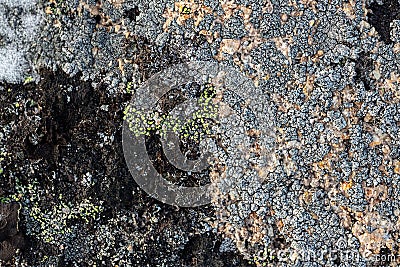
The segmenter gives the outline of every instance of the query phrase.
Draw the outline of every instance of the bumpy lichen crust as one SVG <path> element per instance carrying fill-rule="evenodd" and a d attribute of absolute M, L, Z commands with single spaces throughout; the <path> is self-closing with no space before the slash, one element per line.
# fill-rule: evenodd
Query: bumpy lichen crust
<path fill-rule="evenodd" d="M 221 251 L 238 248 L 246 257 L 260 265 L 273 261 L 273 265 L 334 266 L 339 263 L 319 256 L 306 263 L 301 257 L 303 251 L 312 253 L 337 248 L 338 242 L 360 257 L 359 261 L 351 260 L 349 264 L 353 266 L 365 266 L 372 256 L 381 253 L 399 254 L 399 211 L 400 145 L 398 127 L 400 119 L 399 110 L 399 71 L 400 39 L 398 21 L 394 21 L 392 27 L 392 44 L 381 43 L 377 32 L 367 21 L 367 7 L 370 1 L 236 1 L 211 0 L 197 1 L 56 1 L 41 1 L 46 15 L 46 22 L 37 40 L 41 43 L 35 47 L 36 67 L 59 68 L 71 76 L 82 73 L 82 80 L 90 81 L 95 88 L 102 86 L 109 97 L 124 95 L 129 82 L 133 93 L 140 83 L 154 73 L 170 64 L 190 60 L 216 60 L 238 68 L 252 79 L 270 103 L 270 108 L 276 121 L 276 142 L 273 168 L 255 168 L 254 174 L 264 178 L 264 183 L 254 185 L 239 175 L 239 167 L 228 173 L 226 182 L 236 183 L 235 189 L 212 202 L 217 212 L 217 219 L 205 218 L 202 212 L 191 211 L 188 216 L 196 225 L 184 229 L 164 223 L 162 219 L 170 213 L 160 215 L 159 204 L 146 204 L 139 190 L 134 190 L 139 204 L 131 210 L 121 210 L 100 225 L 96 234 L 83 235 L 76 227 L 77 238 L 69 238 L 65 244 L 69 249 L 64 254 L 68 260 L 82 262 L 86 255 L 91 255 L 83 244 L 90 243 L 94 252 L 99 243 L 99 259 L 110 257 L 113 264 L 137 265 L 154 260 L 157 264 L 173 265 L 179 257 L 176 252 L 188 243 L 188 231 L 204 233 L 216 230 L 227 238 L 220 247 Z M 14 138 L 15 124 L 10 122 L 2 127 L 0 138 L 0 163 L 6 176 L 13 180 L 16 174 L 9 171 L 14 164 L 6 159 L 16 156 L 5 144 Z M 10 114 L 23 114 L 22 95 L 16 95 L 14 103 L 6 108 Z M 116 135 L 108 132 L 98 132 L 103 146 L 111 146 Z M 278 261 L 273 251 L 278 249 L 287 249 L 291 251 L 290 257 Z M 160 239 L 166 239 L 172 251 L 162 251 Z M 116 179 L 99 175 L 107 186 L 112 186 Z M 103 106 L 101 110 L 115 110 L 116 103 Z M 67 95 L 75 89 L 56 87 Z M 243 141 L 238 137 L 233 137 L 228 146 Z M 39 135 L 33 132 L 28 139 L 35 143 Z M 208 222 L 199 231 L 196 224 L 204 220 Z M 57 263 L 58 258 L 53 256 L 44 263 Z M 155 251 L 160 251 L 155 260 L 150 255 Z M 144 207 L 148 208 L 144 214 L 136 213 Z M 31 125 L 39 124 L 32 115 Z M 261 100 L 257 110 L 263 111 L 263 104 Z M 2 93 L 7 94 L 9 89 L 0 87 Z M 162 238 L 154 225 L 160 226 Z M 234 166 L 233 162 L 226 161 L 227 166 Z M 29 177 L 31 164 L 26 169 Z M 147 242 L 156 248 L 143 245 Z M 396 261 L 386 264 L 396 266 Z M 119 231 L 121 225 L 128 228 Z"/>
<path fill-rule="evenodd" d="M 273 245 L 278 235 L 282 234 L 287 244 L 286 249 L 296 251 L 284 262 L 303 262 L 300 254 L 305 251 L 315 252 L 321 249 L 336 250 L 337 242 L 344 240 L 348 250 L 360 254 L 359 261 L 350 261 L 351 265 L 358 266 L 387 250 L 398 255 L 398 193 L 387 188 L 397 188 L 398 174 L 398 128 L 398 105 L 397 42 L 393 46 L 378 42 L 377 32 L 367 23 L 365 3 L 337 1 L 333 3 L 306 1 L 274 2 L 261 4 L 250 1 L 241 2 L 229 1 L 205 1 L 200 4 L 177 2 L 173 8 L 166 9 L 164 31 L 171 33 L 178 27 L 185 29 L 185 25 L 190 25 L 195 33 L 205 36 L 215 59 L 236 64 L 259 86 L 271 94 L 271 100 L 276 108 L 277 136 L 276 154 L 278 158 L 278 165 L 266 178 L 265 184 L 252 188 L 253 183 L 238 184 L 232 192 L 237 195 L 219 195 L 215 203 L 220 213 L 216 226 L 224 235 L 234 240 L 240 251 L 261 265 L 269 260 L 267 248 Z M 234 183 L 241 172 L 237 170 L 225 176 Z M 335 264 L 320 258 L 311 260 L 326 266 Z M 181 7 L 188 7 L 197 13 L 182 14 Z M 392 37 L 396 40 L 395 22 Z M 373 62 L 372 66 L 362 62 Z"/>

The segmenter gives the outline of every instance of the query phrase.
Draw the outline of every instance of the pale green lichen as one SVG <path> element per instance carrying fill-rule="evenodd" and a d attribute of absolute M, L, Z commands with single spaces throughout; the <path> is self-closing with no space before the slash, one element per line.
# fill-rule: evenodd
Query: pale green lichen
<path fill-rule="evenodd" d="M 25 78 L 24 83 L 24 85 L 32 82 L 33 81 L 33 77 L 29 76 L 30 77 Z"/>
<path fill-rule="evenodd" d="M 7 203 L 11 202 L 11 198 L 7 197 L 0 197 L 0 203 Z"/>
<path fill-rule="evenodd" d="M 215 89 L 213 85 L 206 85 L 200 97 L 197 102 L 199 109 L 192 113 L 188 119 L 184 121 L 177 119 L 170 115 L 162 114 L 157 111 L 146 111 L 138 109 L 129 104 L 124 111 L 124 120 L 128 123 L 130 131 L 137 137 L 140 136 L 150 136 L 151 132 L 158 134 L 163 137 L 167 132 L 171 131 L 184 138 L 190 139 L 198 141 L 205 135 L 211 135 L 211 127 L 218 114 L 218 107 L 213 101 Z"/>
<path fill-rule="evenodd" d="M 249 260 L 248 262 L 249 264 L 253 264 L 258 267 L 271 266 L 277 258 L 277 251 L 267 247 L 265 247 L 264 250 L 259 251 L 259 254 L 257 255 L 252 256 L 254 257 L 247 259 Z M 282 257 L 288 257 L 288 255 L 280 253 L 279 256 Z"/>
<path fill-rule="evenodd" d="M 86 225 L 92 220 L 97 219 L 103 210 L 103 206 L 94 204 L 90 198 L 82 200 L 82 201 L 70 202 L 63 201 L 63 197 L 61 194 L 53 198 L 55 203 L 51 208 L 43 208 L 41 200 L 46 193 L 47 198 L 51 192 L 45 192 L 39 187 L 39 183 L 35 180 L 30 181 L 27 185 L 22 185 L 19 179 L 16 179 L 15 189 L 16 193 L 11 195 L 0 198 L 0 202 L 6 203 L 8 202 L 15 201 L 21 203 L 23 209 L 23 213 L 26 217 L 28 224 L 27 234 L 31 235 L 47 243 L 56 244 L 59 240 L 64 238 L 67 234 L 72 233 L 73 229 L 72 227 L 68 225 L 68 222 L 74 219 L 82 220 Z"/>
<path fill-rule="evenodd" d="M 126 93 L 131 94 L 132 84 L 132 82 L 128 82 L 126 88 Z"/>
<path fill-rule="evenodd" d="M 73 204 L 64 202 L 62 201 L 56 205 L 51 209 L 41 209 L 38 203 L 34 203 L 30 210 L 29 216 L 39 224 L 39 230 L 35 235 L 47 243 L 54 243 L 64 235 L 72 232 L 72 227 L 67 226 L 67 222 L 72 219 L 80 219 L 89 224 L 90 219 L 94 219 L 104 210 L 101 206 L 93 204 L 89 199 L 86 199 L 81 202 Z"/>

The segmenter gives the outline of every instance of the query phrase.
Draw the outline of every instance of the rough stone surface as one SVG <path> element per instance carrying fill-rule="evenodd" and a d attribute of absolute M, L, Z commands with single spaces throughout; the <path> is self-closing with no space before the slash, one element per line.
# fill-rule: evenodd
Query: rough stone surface
<path fill-rule="evenodd" d="M 399 4 L 397 0 L 373 1 L 295 1 L 208 0 L 200 1 L 96 0 L 0 1 L 0 51 L 0 202 L 20 204 L 18 241 L 2 231 L 4 218 L 0 217 L 0 266 L 399 266 L 400 210 L 400 134 L 400 81 Z M 221 136 L 214 148 L 214 157 L 220 160 L 209 173 L 216 189 L 211 205 L 198 208 L 178 208 L 164 204 L 148 196 L 133 180 L 123 158 L 121 135 L 124 109 L 139 86 L 154 74 L 175 64 L 198 60 L 209 60 L 233 67 L 245 75 L 254 85 L 253 97 L 259 99 L 249 106 L 261 123 L 274 131 L 266 134 L 267 127 L 261 127 L 260 140 L 256 131 L 246 132 L 244 116 L 227 116 L 216 130 Z M 157 154 L 158 144 L 154 139 L 149 151 Z M 343 252 L 351 253 L 352 257 L 343 257 Z M 231 185 L 226 192 L 224 182 Z"/>

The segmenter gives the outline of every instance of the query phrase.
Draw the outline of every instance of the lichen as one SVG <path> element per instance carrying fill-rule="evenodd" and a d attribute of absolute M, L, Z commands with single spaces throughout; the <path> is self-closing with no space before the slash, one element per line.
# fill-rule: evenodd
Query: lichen
<path fill-rule="evenodd" d="M 147 111 L 139 108 L 137 109 L 131 103 L 124 109 L 124 119 L 128 124 L 130 129 L 134 136 L 149 136 L 153 132 L 163 137 L 165 136 L 167 132 L 171 131 L 185 138 L 198 141 L 203 137 L 211 134 L 211 126 L 217 117 L 218 111 L 217 104 L 213 103 L 213 99 L 215 96 L 215 89 L 213 85 L 207 84 L 197 102 L 199 109 L 192 113 L 188 119 L 184 120 L 176 118 L 169 114 L 163 114 L 156 110 Z"/>

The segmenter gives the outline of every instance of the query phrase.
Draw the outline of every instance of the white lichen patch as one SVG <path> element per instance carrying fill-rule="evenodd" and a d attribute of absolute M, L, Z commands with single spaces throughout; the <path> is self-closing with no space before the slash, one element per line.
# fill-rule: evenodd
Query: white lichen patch
<path fill-rule="evenodd" d="M 37 5 L 36 0 L 16 1 L 10 1 L 0 0 L 0 23 L 2 26 L 0 29 L 0 81 L 12 83 L 22 82 L 32 71 L 30 64 L 27 59 L 27 54 L 30 47 L 35 40 L 35 35 L 40 25 L 42 19 L 41 14 L 36 5 Z M 18 9 L 22 9 L 22 12 L 18 13 Z"/>

